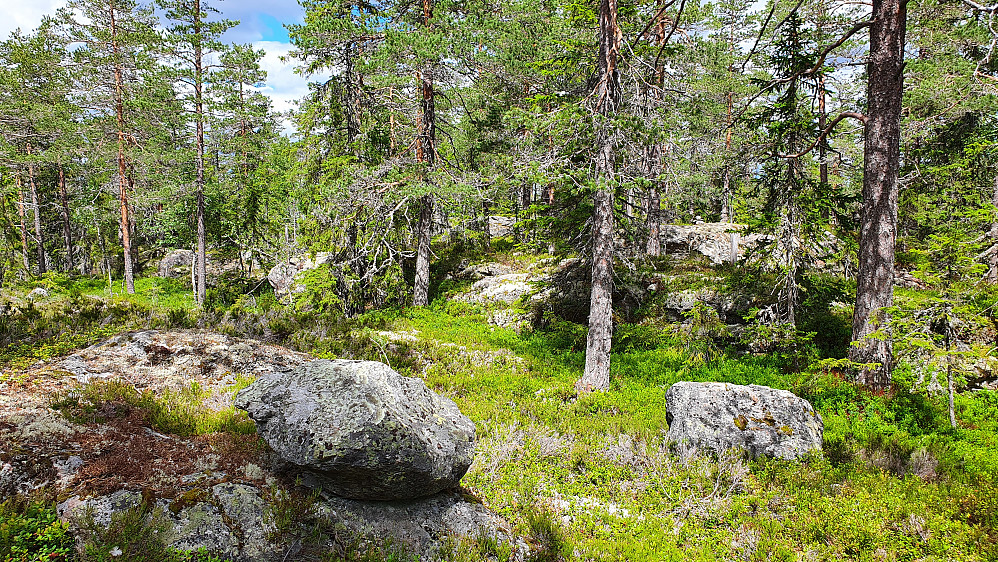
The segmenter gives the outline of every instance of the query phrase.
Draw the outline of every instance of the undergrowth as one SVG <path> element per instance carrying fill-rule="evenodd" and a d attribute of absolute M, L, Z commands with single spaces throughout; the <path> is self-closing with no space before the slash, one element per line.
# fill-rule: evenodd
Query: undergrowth
<path fill-rule="evenodd" d="M 158 392 L 148 390 L 138 391 L 129 383 L 114 379 L 106 380 L 96 379 L 65 393 L 59 393 L 53 396 L 51 406 L 76 423 L 103 423 L 128 414 L 131 409 L 138 409 L 144 413 L 150 426 L 160 431 L 184 437 L 222 432 L 238 434 L 251 434 L 255 432 L 255 425 L 242 410 L 238 410 L 228 401 L 211 400 L 212 394 L 194 380 L 179 390 L 166 389 Z M 229 397 L 252 381 L 248 377 L 238 377 L 236 383 L 223 391 Z"/>
<path fill-rule="evenodd" d="M 477 424 L 477 458 L 462 483 L 465 489 L 511 522 L 513 533 L 529 542 L 533 560 L 998 560 L 998 400 L 994 391 L 959 392 L 956 396 L 957 428 L 950 428 L 944 398 L 917 384 L 914 370 L 901 364 L 890 393 L 874 394 L 855 386 L 841 370 L 808 365 L 815 357 L 837 357 L 844 353 L 841 301 L 849 285 L 817 277 L 806 285 L 806 306 L 816 314 L 812 335 L 784 334 L 790 346 L 774 353 L 752 353 L 705 311 L 693 312 L 686 327 L 644 319 L 640 324 L 620 324 L 614 333 L 610 391 L 578 398 L 572 388 L 584 365 L 586 327 L 554 317 L 546 318 L 541 328 L 521 333 L 490 325 L 487 308 L 439 299 L 427 308 L 371 311 L 352 318 L 326 317 L 315 307 L 282 308 L 270 295 L 226 296 L 218 302 L 233 303 L 205 321 L 228 333 L 270 339 L 319 356 L 385 361 L 402 374 L 423 378 L 431 388 L 449 397 Z M 810 401 L 824 419 L 824 449 L 800 462 L 746 460 L 736 455 L 706 456 L 665 442 L 665 391 L 680 380 L 757 384 L 790 390 Z M 215 431 L 252 432 L 252 424 L 238 412 L 205 408 L 206 396 L 197 386 L 155 396 L 115 381 L 94 382 L 59 398 L 53 405 L 77 421 L 96 422 L 116 415 L 116 405 L 144 410 L 157 430 L 189 436 Z M 162 318 L 165 325 L 182 324 L 193 317 L 144 303 L 90 305 L 80 300 L 84 318 L 64 328 L 72 313 L 55 311 L 53 303 L 19 304 L 14 318 L 3 319 L 29 339 L 23 348 L 0 350 L 0 362 L 61 353 L 104 330 Z M 271 518 L 288 542 L 318 545 L 337 538 L 337 529 L 312 511 L 313 497 L 273 492 Z M 490 536 L 448 545 L 446 560 L 508 560 L 511 550 Z M 395 544 L 343 543 L 326 560 L 408 560 Z M 742 279 L 722 270 L 723 286 L 749 292 L 771 282 L 764 274 Z M 669 275 L 710 273 L 702 268 L 672 264 Z M 110 306 L 126 307 L 119 320 L 104 322 Z"/>

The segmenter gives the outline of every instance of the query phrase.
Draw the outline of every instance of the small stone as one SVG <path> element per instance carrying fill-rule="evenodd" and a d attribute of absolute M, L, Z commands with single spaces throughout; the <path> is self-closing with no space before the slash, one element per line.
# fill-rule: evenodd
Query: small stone
<path fill-rule="evenodd" d="M 30 300 L 35 300 L 43 298 L 47 298 L 49 295 L 48 291 L 44 288 L 38 287 L 29 292 L 27 296 Z"/>

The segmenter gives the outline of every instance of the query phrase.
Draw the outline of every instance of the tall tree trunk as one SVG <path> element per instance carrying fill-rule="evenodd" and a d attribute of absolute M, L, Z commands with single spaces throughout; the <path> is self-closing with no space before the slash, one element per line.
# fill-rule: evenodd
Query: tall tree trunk
<path fill-rule="evenodd" d="M 204 191 L 205 185 L 204 111 L 203 103 L 204 73 L 202 45 L 199 39 L 195 43 L 194 63 L 195 77 L 194 81 L 197 155 L 196 172 L 196 224 L 197 232 L 195 300 L 199 306 L 203 307 L 205 303 L 206 291 L 206 240 Z M 200 34 L 202 25 L 200 0 L 195 0 L 194 34 Z"/>
<path fill-rule="evenodd" d="M 121 66 L 114 3 L 110 2 L 110 16 L 112 49 L 115 59 L 114 75 L 115 79 L 115 109 L 117 129 L 117 155 L 119 182 L 120 228 L 123 251 L 124 269 L 126 289 L 129 294 L 135 294 L 131 243 L 126 171 L 125 144 L 125 135 L 123 77 L 123 71 Z"/>
<path fill-rule="evenodd" d="M 60 164 L 58 168 L 59 180 L 59 193 L 62 210 L 63 226 L 63 235 L 66 248 L 66 269 L 71 272 L 75 266 L 73 253 L 74 252 L 72 237 L 70 213 L 64 168 Z"/>
<path fill-rule="evenodd" d="M 24 195 L 22 187 L 21 176 L 17 175 L 15 180 L 18 194 L 18 210 L 20 222 L 20 229 L 23 265 L 26 275 L 30 275 L 30 264 L 29 257 L 28 238 L 26 222 L 26 215 Z"/>
<path fill-rule="evenodd" d="M 428 294 L 430 273 L 429 268 L 430 244 L 433 222 L 433 209 L 434 203 L 432 194 L 427 194 L 421 197 L 421 205 L 418 229 L 418 242 L 416 266 L 414 296 L 414 306 L 426 306 L 428 302 Z"/>
<path fill-rule="evenodd" d="M 887 309 L 893 302 L 894 265 L 898 206 L 898 176 L 900 153 L 900 124 L 903 88 L 903 51 L 906 27 L 906 0 L 873 0 L 873 22 L 870 29 L 870 53 L 868 67 L 868 108 L 864 152 L 863 206 L 861 219 L 857 284 L 857 297 L 852 326 L 852 339 L 854 343 L 849 352 L 850 359 L 863 363 L 878 363 L 877 367 L 862 370 L 857 382 L 876 390 L 887 389 L 891 383 L 892 355 L 891 333 Z M 877 337 L 869 337 L 879 330 Z"/>
<path fill-rule="evenodd" d="M 432 66 L 428 64 L 420 74 L 421 92 L 420 132 L 416 145 L 417 162 L 425 164 L 423 181 L 429 184 L 429 173 L 435 162 L 436 151 L 435 144 L 435 105 Z M 413 298 L 413 306 L 426 306 L 428 302 L 430 249 L 433 222 L 434 200 L 427 184 L 428 193 L 420 198 L 421 206 L 418 233 L 416 267 Z M 424 28 L 430 29 L 432 20 L 432 0 L 423 0 L 424 16 Z"/>
<path fill-rule="evenodd" d="M 616 114 L 620 96 L 620 85 L 617 65 L 620 54 L 621 34 L 617 21 L 618 12 L 617 0 L 601 0 L 599 11 L 600 48 L 597 63 L 598 72 L 595 89 L 590 98 L 593 104 L 594 123 L 597 128 L 593 164 L 597 185 L 594 192 L 593 231 L 593 259 L 591 301 L 587 342 L 585 371 L 575 385 L 576 392 L 584 393 L 596 390 L 604 391 L 609 389 L 610 352 L 612 332 L 612 300 L 614 244 L 613 235 L 613 208 L 616 179 L 616 132 L 606 118 Z"/>
<path fill-rule="evenodd" d="M 38 274 L 40 275 L 49 270 L 45 263 L 45 239 L 42 227 L 42 208 L 38 201 L 38 188 L 35 182 L 35 164 L 28 164 L 28 188 L 31 193 L 31 206 L 34 210 L 33 214 L 35 221 L 35 248 L 38 252 Z M 31 143 L 28 143 L 28 155 L 31 156 Z"/>

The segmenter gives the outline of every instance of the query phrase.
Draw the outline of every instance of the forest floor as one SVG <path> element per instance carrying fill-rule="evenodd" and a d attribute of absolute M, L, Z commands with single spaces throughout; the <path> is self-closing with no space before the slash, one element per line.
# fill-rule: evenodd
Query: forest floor
<path fill-rule="evenodd" d="M 385 361 L 402 374 L 423 378 L 431 388 L 455 400 L 478 427 L 477 457 L 461 485 L 508 521 L 534 547 L 534 560 L 998 560 L 998 393 L 985 390 L 957 394 L 958 428 L 950 428 L 943 397 L 918 388 L 910 371 L 900 369 L 893 391 L 878 396 L 861 390 L 826 365 L 801 369 L 793 354 L 748 352 L 668 328 L 666 321 L 649 316 L 636 323 L 621 323 L 615 334 L 610 391 L 577 398 L 572 388 L 584 365 L 585 328 L 578 324 L 549 318 L 541 328 L 516 330 L 493 325 L 497 308 L 519 313 L 528 303 L 474 304 L 440 296 L 427 308 L 371 312 L 352 319 L 319 322 L 259 297 L 243 299 L 212 315 L 197 317 L 179 282 L 152 278 L 140 280 L 138 297 L 98 297 L 102 281 L 52 278 L 6 290 L 2 296 L 4 345 L 0 350 L 0 393 L 31 386 L 41 368 L 86 346 L 124 331 L 153 328 L 197 329 L 265 339 L 320 357 L 344 357 Z M 736 455 L 709 456 L 666 444 L 665 390 L 678 380 L 758 384 L 787 389 L 811 401 L 825 422 L 824 450 L 798 462 L 771 460 L 747 461 Z M 243 436 L 241 421 L 223 420 L 193 433 Z M 32 302 L 25 296 L 35 286 L 45 286 L 49 295 Z M 153 425 L 152 429 L 170 434 L 171 425 Z M 451 298 L 468 286 L 454 285 Z M 66 391 L 37 385 L 40 392 Z"/>

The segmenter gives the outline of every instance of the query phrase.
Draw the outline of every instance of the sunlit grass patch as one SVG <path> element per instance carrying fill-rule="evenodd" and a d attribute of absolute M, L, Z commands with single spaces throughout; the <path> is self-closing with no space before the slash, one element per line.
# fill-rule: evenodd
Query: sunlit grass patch
<path fill-rule="evenodd" d="M 53 408 L 62 412 L 67 418 L 80 423 L 103 423 L 115 418 L 127 415 L 133 410 L 141 411 L 151 427 L 163 432 L 185 437 L 223 432 L 238 434 L 251 434 L 255 432 L 255 425 L 242 410 L 235 409 L 230 400 L 233 394 L 253 381 L 247 377 L 238 377 L 236 383 L 221 391 L 207 389 L 194 380 L 178 390 L 167 389 L 156 391 L 146 389 L 140 392 L 127 382 L 115 379 L 91 381 L 77 388 L 53 397 L 51 404 Z"/>

